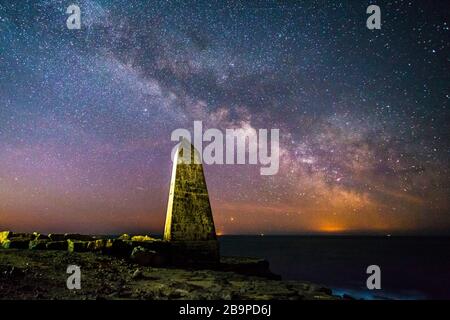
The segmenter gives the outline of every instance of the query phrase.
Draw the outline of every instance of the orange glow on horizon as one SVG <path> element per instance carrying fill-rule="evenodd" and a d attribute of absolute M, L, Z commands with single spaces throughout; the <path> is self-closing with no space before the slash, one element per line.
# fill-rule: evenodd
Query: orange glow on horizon
<path fill-rule="evenodd" d="M 340 226 L 329 224 L 331 225 L 326 225 L 319 227 L 318 231 L 320 232 L 329 233 L 336 233 L 340 232 L 349 231 L 345 228 Z"/>

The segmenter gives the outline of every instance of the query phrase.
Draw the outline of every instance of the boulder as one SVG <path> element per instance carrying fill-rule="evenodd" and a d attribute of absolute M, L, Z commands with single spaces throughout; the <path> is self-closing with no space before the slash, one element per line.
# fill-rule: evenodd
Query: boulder
<path fill-rule="evenodd" d="M 47 239 L 43 239 L 39 240 L 33 240 L 29 242 L 29 249 L 32 250 L 43 250 L 47 249 L 46 244 L 50 241 Z"/>
<path fill-rule="evenodd" d="M 105 243 L 105 249 L 111 249 L 114 241 L 114 239 L 107 239 Z"/>
<path fill-rule="evenodd" d="M 13 233 L 14 232 L 8 231 L 4 231 L 0 232 L 0 244 L 4 242 L 3 241 L 7 240 L 12 237 Z"/>
<path fill-rule="evenodd" d="M 34 235 L 29 233 L 12 233 L 12 235 L 10 235 L 10 238 L 27 238 L 34 239 Z"/>
<path fill-rule="evenodd" d="M 49 240 L 49 237 L 47 235 L 41 234 L 37 232 L 33 232 L 33 240 Z"/>
<path fill-rule="evenodd" d="M 20 238 L 13 238 L 6 240 L 5 239 L 2 243 L 2 247 L 6 249 L 27 249 L 29 246 L 30 239 L 28 238 L 24 238 L 18 237 Z"/>
<path fill-rule="evenodd" d="M 105 247 L 103 251 L 104 253 L 116 256 L 127 257 L 129 257 L 133 249 L 131 241 L 127 241 L 119 239 L 108 239 L 106 243 Z"/>
<path fill-rule="evenodd" d="M 48 241 L 46 244 L 46 248 L 49 250 L 67 250 L 68 248 L 68 242 L 66 241 Z"/>
<path fill-rule="evenodd" d="M 133 272 L 132 277 L 132 279 L 136 280 L 144 278 L 143 272 L 139 269 L 137 269 Z"/>
<path fill-rule="evenodd" d="M 270 270 L 269 263 L 267 260 L 259 258 L 243 257 L 238 257 L 222 256 L 220 261 L 219 270 L 228 272 L 232 272 L 249 276 L 255 276 L 262 277 L 275 280 L 281 280 L 280 276 L 275 274 Z"/>
<path fill-rule="evenodd" d="M 164 251 L 169 252 L 170 250 L 170 243 L 168 242 L 163 241 L 159 239 L 155 239 L 151 241 L 150 240 L 144 241 L 124 241 L 127 243 L 133 248 L 135 248 L 139 246 L 149 250 L 152 250 L 160 252 Z"/>
<path fill-rule="evenodd" d="M 64 236 L 65 241 L 66 240 L 70 240 L 85 241 L 91 241 L 95 239 L 93 237 L 88 235 L 74 234 L 70 234 L 66 233 Z"/>
<path fill-rule="evenodd" d="M 177 266 L 184 267 L 192 266 L 199 267 L 215 267 L 219 265 L 220 258 L 219 253 L 219 244 L 217 240 L 200 240 L 198 241 L 167 241 L 170 245 L 170 255 L 172 264 Z"/>
<path fill-rule="evenodd" d="M 69 239 L 68 241 L 67 239 L 68 247 L 68 251 L 71 252 L 84 252 L 88 251 L 88 246 L 89 242 L 87 241 L 81 241 Z"/>
<path fill-rule="evenodd" d="M 88 250 L 91 251 L 99 251 L 105 248 L 106 244 L 106 241 L 102 239 L 98 239 L 100 240 L 89 241 L 87 247 Z"/>
<path fill-rule="evenodd" d="M 65 240 L 64 235 L 65 234 L 49 234 L 48 236 L 51 241 L 63 241 Z"/>
<path fill-rule="evenodd" d="M 154 241 L 157 239 L 147 236 L 148 235 L 142 236 L 143 235 L 139 235 L 131 237 L 131 240 L 134 241 L 140 241 L 138 242 L 147 241 Z"/>
<path fill-rule="evenodd" d="M 30 241 L 34 239 L 34 234 L 26 233 L 15 233 L 11 231 L 2 231 L 4 232 L 0 232 L 0 243 L 4 242 L 4 241 L 12 239 L 19 240 L 26 240 Z"/>
<path fill-rule="evenodd" d="M 120 240 L 131 240 L 131 236 L 127 234 L 123 234 L 117 238 Z"/>
<path fill-rule="evenodd" d="M 131 260 L 138 264 L 145 266 L 161 267 L 162 266 L 166 265 L 167 261 L 165 257 L 161 254 L 155 251 L 151 250 L 150 250 L 139 246 L 134 248 L 130 256 Z"/>
<path fill-rule="evenodd" d="M 332 294 L 332 289 L 325 287 L 321 287 L 316 291 L 318 292 L 325 293 L 327 295 L 331 296 Z"/>

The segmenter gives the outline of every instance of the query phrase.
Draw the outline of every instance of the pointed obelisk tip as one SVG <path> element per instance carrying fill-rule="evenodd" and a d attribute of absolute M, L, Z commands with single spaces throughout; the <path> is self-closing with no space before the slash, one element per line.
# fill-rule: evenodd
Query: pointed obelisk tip
<path fill-rule="evenodd" d="M 187 139 L 183 137 L 180 142 L 177 149 L 177 155 L 176 160 L 178 164 L 201 164 L 202 160 L 201 156 L 199 152 L 191 142 Z"/>

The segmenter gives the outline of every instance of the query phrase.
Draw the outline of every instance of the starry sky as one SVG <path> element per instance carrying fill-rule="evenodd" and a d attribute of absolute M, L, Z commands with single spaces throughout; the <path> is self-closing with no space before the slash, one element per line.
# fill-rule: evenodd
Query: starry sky
<path fill-rule="evenodd" d="M 348 1 L 134 1 L 80 0 L 76 1 L 0 0 L 0 229 L 23 231 L 101 233 L 141 232 L 162 233 L 167 203 L 171 169 L 171 132 L 178 128 L 192 129 L 194 120 L 202 120 L 205 128 L 280 129 L 280 169 L 276 176 L 260 176 L 259 165 L 208 165 L 205 170 L 217 231 L 221 234 L 276 234 L 301 233 L 450 234 L 449 175 L 450 141 L 449 6 L 446 1 Z M 382 17 L 382 30 L 368 30 L 366 8 L 371 4 L 380 5 Z M 66 8 L 74 3 L 81 7 L 81 30 L 68 30 Z"/>

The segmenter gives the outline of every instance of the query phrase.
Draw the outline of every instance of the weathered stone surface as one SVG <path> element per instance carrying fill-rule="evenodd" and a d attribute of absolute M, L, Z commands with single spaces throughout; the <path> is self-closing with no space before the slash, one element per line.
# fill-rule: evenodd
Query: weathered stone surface
<path fill-rule="evenodd" d="M 120 240 L 131 240 L 131 236 L 127 234 L 123 234 L 117 238 Z"/>
<path fill-rule="evenodd" d="M 66 233 L 64 236 L 64 240 L 69 240 L 86 241 L 91 241 L 95 239 L 92 236 L 79 234 L 70 234 Z"/>
<path fill-rule="evenodd" d="M 67 250 L 68 248 L 68 242 L 66 241 L 50 241 L 46 243 L 46 248 L 49 250 Z"/>
<path fill-rule="evenodd" d="M 210 264 L 219 262 L 219 245 L 217 239 L 207 187 L 199 152 L 190 144 L 187 140 L 183 139 L 178 148 L 174 157 L 164 235 L 164 240 L 169 241 L 174 244 L 172 252 L 173 260 L 176 264 L 183 262 L 199 264 L 206 263 Z"/>
<path fill-rule="evenodd" d="M 17 238 L 13 238 L 5 240 L 2 243 L 2 247 L 6 249 L 27 249 L 29 246 L 30 238 L 26 238 L 18 237 Z"/>
<path fill-rule="evenodd" d="M 171 263 L 176 266 L 191 266 L 205 265 L 212 266 L 217 265 L 219 261 L 219 253 L 218 242 L 214 240 L 208 241 L 170 241 L 170 251 Z"/>
<path fill-rule="evenodd" d="M 150 250 L 139 246 L 134 248 L 130 257 L 132 261 L 141 265 L 148 266 L 160 267 L 165 265 L 167 264 L 167 260 L 165 256 L 155 251 L 151 250 Z"/>
<path fill-rule="evenodd" d="M 126 257 L 130 256 L 131 253 L 133 248 L 132 246 L 132 242 L 130 240 L 112 239 L 108 239 L 105 247 L 103 251 L 107 254 L 108 254 L 116 256 Z"/>
<path fill-rule="evenodd" d="M 88 250 L 88 246 L 89 242 L 87 241 L 83 241 L 68 239 L 70 240 L 67 240 L 68 247 L 68 251 L 71 252 L 87 252 Z"/>
<path fill-rule="evenodd" d="M 164 236 L 164 240 L 173 241 L 185 241 L 216 240 L 216 235 L 211 208 L 209 200 L 207 187 L 201 162 L 200 154 L 187 140 L 183 139 L 178 148 L 174 157 L 167 212 Z"/>
<path fill-rule="evenodd" d="M 33 241 L 33 236 L 32 234 L 24 233 L 14 233 L 10 231 L 5 231 L 0 233 L 0 243 L 2 247 L 6 249 L 10 248 L 23 249 L 28 248 L 28 244 L 32 239 Z"/>
<path fill-rule="evenodd" d="M 47 249 L 46 245 L 49 240 L 47 239 L 43 239 L 39 240 L 33 240 L 29 242 L 29 249 L 32 250 L 43 250 Z"/>
<path fill-rule="evenodd" d="M 64 234 L 49 234 L 48 236 L 51 241 L 64 241 L 65 239 Z"/>
<path fill-rule="evenodd" d="M 12 233 L 12 235 L 10 235 L 10 238 L 26 238 L 33 239 L 34 237 L 34 235 L 29 233 Z"/>
<path fill-rule="evenodd" d="M 156 239 L 157 240 L 149 241 L 125 241 L 133 248 L 140 246 L 147 249 L 152 250 L 158 251 L 162 252 L 163 251 L 168 253 L 170 248 L 170 243 Z"/>
<path fill-rule="evenodd" d="M 281 280 L 281 277 L 271 272 L 268 261 L 264 259 L 257 258 L 243 257 L 221 257 L 220 262 L 219 270 L 224 271 L 234 272 L 245 275 L 254 276 L 258 276 L 270 279 Z"/>
<path fill-rule="evenodd" d="M 153 250 L 167 256 L 170 254 L 170 243 L 158 239 L 143 241 L 138 241 L 115 239 L 103 239 L 103 245 L 102 252 L 109 255 L 125 257 L 130 257 L 131 254 L 134 248 L 139 247 L 139 246 L 149 250 Z"/>
<path fill-rule="evenodd" d="M 140 269 L 136 269 L 133 273 L 132 275 L 132 279 L 137 280 L 141 279 L 143 278 L 143 274 L 141 270 Z"/>
<path fill-rule="evenodd" d="M 34 237 L 34 240 L 49 240 L 49 237 L 46 235 L 35 232 L 33 233 Z"/>
<path fill-rule="evenodd" d="M 3 241 L 7 240 L 12 237 L 13 233 L 12 231 L 4 231 L 0 232 L 0 245 Z"/>
<path fill-rule="evenodd" d="M 136 265 L 127 262 L 122 259 L 91 253 L 76 253 L 68 254 L 64 251 L 6 250 L 0 250 L 0 274 L 7 279 L 14 279 L 14 281 L 0 281 L 2 288 L 0 299 L 18 299 L 22 300 L 37 299 L 94 299 L 98 298 L 115 299 L 121 299 L 125 297 L 131 299 L 179 299 L 200 300 L 237 299 L 241 300 L 262 299 L 272 300 L 277 299 L 289 300 L 312 299 L 339 299 L 330 295 L 320 286 L 297 281 L 277 281 L 256 277 L 240 275 L 232 272 L 224 272 L 209 270 L 189 270 L 140 266 L 136 273 Z M 75 296 L 73 291 L 67 289 L 64 284 L 67 265 L 73 263 L 82 266 L 82 290 L 78 290 Z"/>
<path fill-rule="evenodd" d="M 111 249 L 114 241 L 116 239 L 106 239 L 105 245 L 105 249 Z"/>
<path fill-rule="evenodd" d="M 100 240 L 89 241 L 87 247 L 88 250 L 91 251 L 99 251 L 105 248 L 106 244 L 106 240 L 102 239 L 98 239 Z"/>
<path fill-rule="evenodd" d="M 131 239 L 133 241 L 153 241 L 157 239 L 151 237 L 147 235 L 143 236 L 142 235 L 138 235 L 136 236 L 132 236 Z M 125 239 L 128 240 L 130 239 Z"/>

